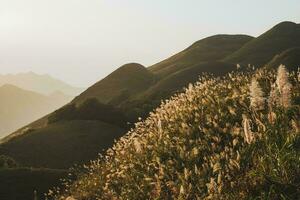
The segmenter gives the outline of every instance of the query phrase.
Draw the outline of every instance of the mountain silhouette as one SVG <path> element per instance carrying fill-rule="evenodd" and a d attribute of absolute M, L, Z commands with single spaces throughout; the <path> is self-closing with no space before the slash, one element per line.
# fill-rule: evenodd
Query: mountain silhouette
<path fill-rule="evenodd" d="M 283 22 L 278 24 L 263 34 L 247 43 L 241 48 L 232 54 L 228 56 L 223 60 L 226 62 L 244 64 L 252 64 L 256 66 L 261 66 L 266 64 L 276 55 L 290 48 L 296 47 L 300 47 L 300 25 L 292 22 Z"/>
<path fill-rule="evenodd" d="M 198 41 L 186 49 L 161 62 L 149 67 L 149 70 L 156 74 L 163 76 L 169 75 L 171 73 L 176 72 L 180 70 L 197 64 L 201 64 L 201 62 L 214 61 L 222 60 L 222 59 L 231 54 L 253 39 L 253 37 L 246 35 L 216 35 Z"/>
<path fill-rule="evenodd" d="M 6 84 L 11 84 L 26 90 L 30 90 L 41 94 L 48 95 L 54 92 L 59 91 L 60 91 L 65 94 L 71 96 L 75 96 L 79 94 L 83 89 L 74 87 L 60 80 L 54 78 L 46 74 L 44 75 L 40 75 L 33 72 L 29 72 L 25 73 L 11 74 L 1 75 L 0 73 L 0 86 Z"/>
<path fill-rule="evenodd" d="M 0 107 L 0 138 L 25 125 L 51 112 L 65 104 L 70 101 L 71 97 L 61 94 L 58 98 L 58 96 L 48 96 L 40 94 L 35 92 L 24 90 L 11 84 L 6 84 L 0 87 L 0 100 L 1 98 Z"/>

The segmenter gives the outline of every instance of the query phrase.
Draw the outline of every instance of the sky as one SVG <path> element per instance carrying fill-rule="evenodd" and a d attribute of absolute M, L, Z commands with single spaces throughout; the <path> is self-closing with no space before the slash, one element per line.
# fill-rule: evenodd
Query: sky
<path fill-rule="evenodd" d="M 0 0 L 0 74 L 15 73 L 32 71 L 36 73 L 51 75 L 75 86 L 86 87 L 101 79 L 123 64 L 130 62 L 138 62 L 148 67 L 182 50 L 198 40 L 216 34 L 245 34 L 257 36 L 266 31 L 281 21 L 293 21 L 300 24 L 300 0 L 294 0 L 179 0 L 35 0 Z"/>

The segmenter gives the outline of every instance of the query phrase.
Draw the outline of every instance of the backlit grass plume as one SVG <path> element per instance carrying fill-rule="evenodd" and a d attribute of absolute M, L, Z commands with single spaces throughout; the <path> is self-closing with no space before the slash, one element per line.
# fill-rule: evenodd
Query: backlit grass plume
<path fill-rule="evenodd" d="M 300 83 L 296 72 L 287 73 L 284 68 L 280 67 L 277 75 L 275 70 L 261 69 L 257 71 L 233 73 L 221 78 L 215 78 L 208 76 L 204 76 L 194 85 L 190 84 L 184 93 L 179 94 L 164 102 L 146 120 L 136 123 L 135 127 L 123 137 L 99 159 L 91 162 L 82 172 L 77 174 L 77 179 L 73 182 L 67 183 L 63 189 L 52 191 L 48 198 L 61 199 L 71 198 L 83 200 L 94 199 L 116 200 L 167 199 L 288 199 L 300 199 L 300 149 L 299 122 L 300 110 L 299 106 L 300 90 Z M 268 97 L 275 83 L 278 93 L 276 98 L 286 99 L 278 104 L 270 104 L 265 107 L 266 100 L 263 93 Z M 272 94 L 267 101 L 271 102 Z"/>

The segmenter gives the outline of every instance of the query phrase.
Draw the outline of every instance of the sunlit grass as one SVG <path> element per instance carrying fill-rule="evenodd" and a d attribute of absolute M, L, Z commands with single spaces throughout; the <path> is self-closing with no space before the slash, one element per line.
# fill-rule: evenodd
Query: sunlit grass
<path fill-rule="evenodd" d="M 231 73 L 221 78 L 216 78 L 209 76 L 202 76 L 196 84 L 190 84 L 184 93 L 179 94 L 164 102 L 146 120 L 136 123 L 135 127 L 123 137 L 99 159 L 93 161 L 80 172 L 75 174 L 79 177 L 73 182 L 66 181 L 65 189 L 57 189 L 50 191 L 49 198 L 64 199 L 68 198 L 81 199 L 216 199 L 295 199 L 300 198 L 300 139 L 299 131 L 300 103 L 300 84 L 299 71 L 288 73 L 282 65 L 278 71 L 263 69 L 247 72 L 237 72 Z"/>

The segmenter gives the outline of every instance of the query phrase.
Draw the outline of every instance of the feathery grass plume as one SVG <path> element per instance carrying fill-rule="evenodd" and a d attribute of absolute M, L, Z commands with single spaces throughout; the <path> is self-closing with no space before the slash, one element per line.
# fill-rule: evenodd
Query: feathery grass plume
<path fill-rule="evenodd" d="M 278 69 L 277 77 L 276 82 L 280 96 L 279 97 L 279 105 L 284 107 L 286 108 L 290 106 L 291 104 L 291 92 L 292 86 L 289 82 L 289 76 L 285 66 L 284 65 L 280 65 Z"/>
<path fill-rule="evenodd" d="M 276 83 L 280 93 L 282 93 L 282 91 L 286 83 L 287 84 L 289 82 L 288 79 L 288 73 L 285 66 L 284 65 L 280 65 L 278 68 L 277 75 Z"/>
<path fill-rule="evenodd" d="M 268 114 L 268 119 L 269 123 L 274 124 L 276 119 L 276 114 L 272 111 L 271 110 Z"/>
<path fill-rule="evenodd" d="M 271 111 L 272 109 L 273 108 L 278 105 L 280 105 L 280 96 L 277 86 L 276 88 L 276 84 L 273 84 L 272 83 L 271 88 L 268 100 L 268 106 Z"/>
<path fill-rule="evenodd" d="M 291 106 L 291 95 L 292 85 L 290 83 L 286 83 L 282 89 L 281 100 L 281 105 L 286 108 L 287 108 Z"/>
<path fill-rule="evenodd" d="M 69 196 L 64 200 L 77 200 L 71 196 Z"/>
<path fill-rule="evenodd" d="M 255 110 L 260 111 L 258 110 L 263 110 L 265 107 L 265 100 L 264 93 L 258 82 L 256 78 L 253 78 L 250 85 L 249 90 L 250 88 L 250 106 Z"/>
<path fill-rule="evenodd" d="M 137 153 L 140 153 L 142 151 L 142 147 L 140 141 L 139 143 L 138 139 L 135 139 L 134 142 L 135 149 Z"/>
<path fill-rule="evenodd" d="M 244 140 L 249 144 L 251 144 L 254 140 L 255 139 L 253 133 L 251 129 L 251 120 L 244 114 L 242 115 L 243 121 L 244 136 Z"/>

